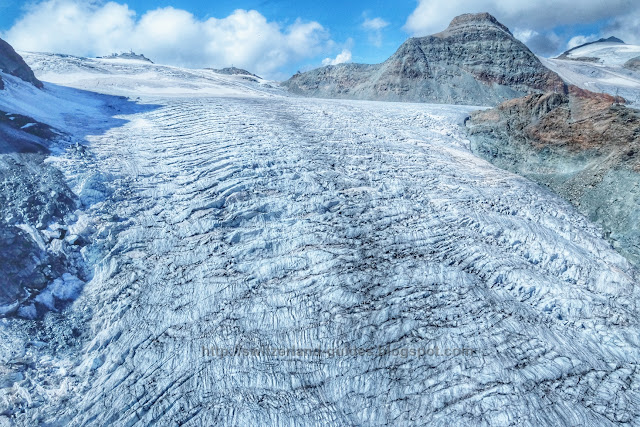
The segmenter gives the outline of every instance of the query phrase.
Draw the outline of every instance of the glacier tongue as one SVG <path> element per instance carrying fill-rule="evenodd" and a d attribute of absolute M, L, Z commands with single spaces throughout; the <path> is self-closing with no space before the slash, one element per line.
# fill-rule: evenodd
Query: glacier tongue
<path fill-rule="evenodd" d="M 430 425 L 611 425 L 621 422 L 639 423 L 640 397 L 637 277 L 627 262 L 601 239 L 597 229 L 565 202 L 535 184 L 494 167 L 470 154 L 457 125 L 473 108 L 406 104 L 298 99 L 247 92 L 245 96 L 172 97 L 150 96 L 143 99 L 159 108 L 127 116 L 129 123 L 89 138 L 94 169 L 116 189 L 104 203 L 94 246 L 95 273 L 79 298 L 50 329 L 55 337 L 72 328 L 81 336 L 76 345 L 32 343 L 20 335 L 0 347 L 6 366 L 0 373 L 0 426 L 3 412 L 18 424 L 125 425 Z M 71 176 L 84 172 L 70 159 L 58 164 Z M 324 350 L 319 354 L 299 354 L 306 349 Z"/>

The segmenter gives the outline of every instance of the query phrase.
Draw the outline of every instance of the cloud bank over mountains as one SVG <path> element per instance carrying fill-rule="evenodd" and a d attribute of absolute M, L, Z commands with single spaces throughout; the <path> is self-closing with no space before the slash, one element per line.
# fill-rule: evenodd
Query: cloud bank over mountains
<path fill-rule="evenodd" d="M 160 63 L 196 68 L 205 67 L 223 67 L 233 65 L 245 68 L 264 75 L 273 76 L 284 66 L 331 51 L 335 44 L 330 38 L 329 33 L 319 22 L 296 20 L 293 24 L 283 27 L 277 23 L 269 21 L 257 11 L 239 9 L 223 19 L 211 18 L 202 21 L 187 11 L 170 7 L 151 10 L 139 16 L 125 4 L 113 2 L 104 3 L 67 0 L 49 0 L 28 6 L 25 15 L 1 36 L 20 50 L 57 52 L 85 56 L 95 56 L 132 49 L 140 52 Z"/>
<path fill-rule="evenodd" d="M 141 13 L 118 1 L 86 0 L 45 0 L 29 4 L 14 25 L 0 36 L 19 50 L 64 53 L 81 56 L 97 56 L 133 49 L 160 63 L 194 68 L 209 67 L 221 68 L 234 65 L 273 79 L 287 79 L 292 69 L 308 69 L 321 65 L 350 62 L 352 57 L 369 62 L 361 53 L 367 46 L 380 50 L 386 37 L 401 39 L 407 36 L 422 36 L 438 32 L 446 28 L 452 18 L 462 13 L 489 12 L 510 28 L 513 34 L 536 53 L 545 56 L 554 55 L 580 43 L 614 35 L 629 43 L 640 44 L 640 3 L 636 0 L 584 0 L 578 5 L 572 0 L 541 0 L 534 2 L 515 0 L 420 0 L 410 16 L 370 16 L 368 10 L 362 13 L 360 22 L 352 30 L 364 35 L 355 47 L 351 38 L 337 42 L 332 39 L 327 22 L 295 20 L 288 24 L 268 20 L 260 11 L 239 9 L 225 17 L 200 18 L 188 11 L 171 7 L 159 8 Z M 403 31 L 399 29 L 404 21 Z"/>
<path fill-rule="evenodd" d="M 640 44 L 640 34 L 637 29 L 640 25 L 640 3 L 636 0 L 583 0 L 577 4 L 574 0 L 541 0 L 535 1 L 509 0 L 447 0 L 446 2 L 438 0 L 419 0 L 416 8 L 406 21 L 404 28 L 412 36 L 424 36 L 443 30 L 454 17 L 462 13 L 490 12 L 501 22 L 511 29 L 514 35 L 529 45 L 531 49 L 540 54 L 552 54 L 566 47 L 566 41 L 556 33 L 556 27 L 594 23 L 602 21 L 609 21 L 601 29 L 599 35 L 584 34 L 584 38 L 615 35 L 629 43 Z"/>

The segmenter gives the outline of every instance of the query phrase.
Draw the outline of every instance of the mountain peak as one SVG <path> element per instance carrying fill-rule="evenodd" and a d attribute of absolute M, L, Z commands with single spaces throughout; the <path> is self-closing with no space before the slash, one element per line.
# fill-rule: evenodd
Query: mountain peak
<path fill-rule="evenodd" d="M 461 29 L 467 29 L 470 27 L 489 26 L 498 28 L 510 34 L 511 34 L 508 28 L 501 23 L 492 15 L 486 12 L 479 13 L 471 14 L 473 13 L 459 15 L 452 20 L 447 29 L 439 34 L 444 34 L 454 32 L 456 32 Z"/>
<path fill-rule="evenodd" d="M 558 75 L 544 67 L 537 57 L 504 26 L 488 13 L 461 15 L 455 18 L 444 32 L 429 36 L 408 39 L 385 63 L 375 65 L 353 64 L 318 69 L 296 75 L 283 84 L 292 92 L 310 96 L 400 101 L 452 103 L 472 105 L 491 105 L 503 100 L 537 92 L 565 92 L 564 82 Z"/>
<path fill-rule="evenodd" d="M 607 38 L 602 38 L 597 42 L 601 42 L 618 43 L 625 44 L 625 42 L 617 37 L 611 36 Z"/>
<path fill-rule="evenodd" d="M 582 48 L 593 45 L 603 43 L 612 43 L 625 44 L 625 42 L 617 37 L 612 36 L 607 38 L 601 38 L 595 41 L 585 43 L 574 47 L 566 51 L 557 58 L 560 59 L 572 59 L 568 57 L 576 51 Z M 580 58 L 583 60 L 594 60 L 598 58 L 591 58 L 587 57 L 585 58 Z"/>

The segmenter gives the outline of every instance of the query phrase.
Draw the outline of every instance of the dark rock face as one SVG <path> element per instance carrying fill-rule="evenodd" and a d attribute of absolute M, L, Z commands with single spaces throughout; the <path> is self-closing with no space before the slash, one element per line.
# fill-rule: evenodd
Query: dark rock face
<path fill-rule="evenodd" d="M 568 94 L 536 94 L 508 101 L 493 109 L 474 113 L 470 122 L 471 147 L 474 153 L 503 168 L 527 177 L 548 187 L 568 200 L 581 212 L 603 228 L 604 234 L 616 249 L 636 265 L 640 266 L 640 111 L 628 108 L 621 104 L 623 100 L 609 95 L 593 93 L 571 86 Z"/>
<path fill-rule="evenodd" d="M 76 209 L 77 202 L 76 197 L 68 186 L 62 173 L 45 161 L 51 142 L 58 134 L 54 129 L 29 117 L 0 111 L 0 317 L 17 315 L 35 318 L 55 306 L 55 300 L 40 302 L 37 297 L 54 280 L 69 272 L 82 276 L 83 272 L 74 267 L 81 264 L 78 239 L 68 240 L 66 234 L 68 229 L 64 219 Z"/>
<path fill-rule="evenodd" d="M 18 308 L 18 304 L 22 303 L 30 297 L 45 288 L 50 281 L 64 272 L 64 261 L 62 256 L 53 254 L 40 247 L 31 237 L 28 233 L 18 227 L 0 222 L 0 243 L 2 247 L 0 251 L 0 262 L 3 266 L 3 273 L 0 277 L 0 307 L 10 307 L 6 310 L 10 313 Z M 0 312 L 0 315 L 8 314 Z"/>
<path fill-rule="evenodd" d="M 30 117 L 18 114 L 13 114 L 0 111 L 0 155 L 10 153 L 48 153 L 48 141 L 52 139 L 57 135 L 56 131 L 46 124 L 41 123 Z"/>
<path fill-rule="evenodd" d="M 260 78 L 260 77 L 246 70 L 235 67 L 227 67 L 225 68 L 219 69 L 207 68 L 207 70 L 209 70 L 219 74 L 230 75 L 241 75 L 253 77 Z"/>
<path fill-rule="evenodd" d="M 640 72 L 640 56 L 631 59 L 624 64 L 623 67 L 631 70 Z"/>
<path fill-rule="evenodd" d="M 70 245 L 64 239 L 67 228 L 61 224 L 57 230 L 42 231 L 48 224 L 55 223 L 64 224 L 64 216 L 75 210 L 76 202 L 75 197 L 66 184 L 63 176 L 58 170 L 44 163 L 44 153 L 12 153 L 0 155 L 0 256 L 0 317 L 15 314 L 19 308 L 30 304 L 39 293 L 54 279 L 69 271 L 75 271 L 71 259 L 79 256 L 69 249 Z M 48 239 L 57 239 L 58 245 L 51 245 Z M 37 303 L 33 310 L 38 310 Z"/>
<path fill-rule="evenodd" d="M 12 75 L 32 84 L 38 88 L 42 88 L 43 84 L 35 76 L 30 67 L 26 64 L 21 56 L 15 52 L 11 45 L 0 38 L 0 70 L 5 73 Z M 0 89 L 4 89 L 4 85 L 0 78 Z"/>
<path fill-rule="evenodd" d="M 509 30 L 488 13 L 462 15 L 454 19 L 445 31 L 428 37 L 408 39 L 385 63 L 375 65 L 345 64 L 320 68 L 309 72 L 297 74 L 282 84 L 295 93 L 310 96 L 378 100 L 490 105 L 529 93 L 551 91 L 565 92 L 564 84 L 558 75 L 544 67 L 533 53 L 523 44 L 512 36 Z"/>
<path fill-rule="evenodd" d="M 153 62 L 143 54 L 137 54 L 133 51 L 129 52 L 115 53 L 109 55 L 97 58 L 108 59 L 122 59 L 137 60 L 147 62 L 153 64 Z"/>

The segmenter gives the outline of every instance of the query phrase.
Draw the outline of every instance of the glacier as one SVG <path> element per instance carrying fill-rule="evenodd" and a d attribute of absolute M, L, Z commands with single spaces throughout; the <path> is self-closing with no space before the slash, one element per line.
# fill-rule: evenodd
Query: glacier
<path fill-rule="evenodd" d="M 57 104 L 70 113 L 29 111 L 29 105 L 15 104 L 36 119 L 83 138 L 70 140 L 47 160 L 61 170 L 81 202 L 70 234 L 84 236 L 88 241 L 81 254 L 93 273 L 85 285 L 69 274 L 48 291 L 69 296 L 82 286 L 77 299 L 61 312 L 49 312 L 44 319 L 0 319 L 0 426 L 9 425 L 410 425 L 640 425 L 640 318 L 638 272 L 602 238 L 601 231 L 564 200 L 526 179 L 497 168 L 471 154 L 462 122 L 478 107 L 295 98 L 266 81 L 249 82 L 233 76 L 130 61 L 25 53 L 24 57 L 45 85 L 44 97 L 78 92 L 83 95 Z M 87 107 L 78 119 L 74 102 Z M 100 107 L 109 95 L 112 108 Z M 320 350 L 313 354 L 299 354 L 304 349 Z M 439 354 L 416 351 L 438 348 Z"/>

